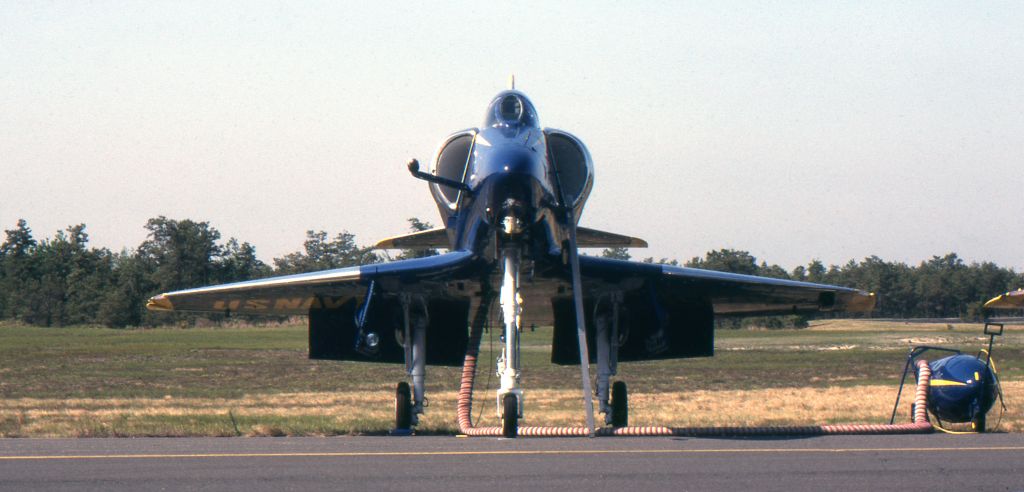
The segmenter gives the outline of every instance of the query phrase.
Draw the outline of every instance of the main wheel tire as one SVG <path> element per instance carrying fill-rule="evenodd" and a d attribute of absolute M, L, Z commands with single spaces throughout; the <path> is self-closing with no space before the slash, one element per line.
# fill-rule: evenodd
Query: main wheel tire
<path fill-rule="evenodd" d="M 612 426 L 616 428 L 628 426 L 628 397 L 626 384 L 622 381 L 615 381 L 612 386 L 611 402 L 612 410 Z"/>
<path fill-rule="evenodd" d="M 505 438 L 513 438 L 517 437 L 518 431 L 518 403 L 516 395 L 509 393 L 503 397 L 502 433 Z"/>
<path fill-rule="evenodd" d="M 406 382 L 399 382 L 396 389 L 395 406 L 395 421 L 396 429 L 411 429 L 412 414 L 411 393 L 409 384 Z"/>

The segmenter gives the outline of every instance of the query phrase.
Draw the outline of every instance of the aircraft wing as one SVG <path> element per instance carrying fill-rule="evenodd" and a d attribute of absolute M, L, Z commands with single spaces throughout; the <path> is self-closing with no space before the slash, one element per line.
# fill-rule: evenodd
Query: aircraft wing
<path fill-rule="evenodd" d="M 618 361 L 636 361 L 711 356 L 714 351 L 714 320 L 719 317 L 793 314 L 834 311 L 869 312 L 875 304 L 875 294 L 844 287 L 657 264 L 643 263 L 588 256 L 580 256 L 581 279 L 589 340 L 594 339 L 599 325 L 608 326 L 618 312 Z M 557 293 L 551 306 L 555 330 L 552 346 L 552 362 L 559 364 L 580 364 L 572 296 Z"/>
<path fill-rule="evenodd" d="M 619 247 L 642 248 L 648 247 L 648 243 L 642 239 L 599 230 L 581 227 L 577 227 L 577 236 L 578 246 L 582 248 L 604 248 Z"/>
<path fill-rule="evenodd" d="M 985 309 L 1003 309 L 1007 310 L 1020 309 L 1024 309 L 1024 289 L 1017 289 L 1019 290 L 1004 293 L 986 302 L 984 306 Z"/>
<path fill-rule="evenodd" d="M 374 245 L 374 249 L 437 248 L 449 248 L 449 237 L 445 228 L 438 228 L 389 238 L 380 241 Z"/>
<path fill-rule="evenodd" d="M 585 285 L 601 280 L 619 282 L 632 278 L 655 280 L 666 299 L 701 299 L 710 301 L 716 315 L 745 315 L 790 314 L 826 311 L 867 312 L 875 308 L 875 294 L 845 287 L 674 266 L 633 262 L 594 257 L 581 257 L 581 268 Z"/>
<path fill-rule="evenodd" d="M 371 282 L 377 282 L 390 292 L 438 291 L 442 282 L 459 278 L 458 272 L 472 262 L 472 254 L 463 250 L 436 256 L 284 276 L 175 291 L 158 295 L 148 300 L 147 309 L 159 311 L 188 311 L 238 314 L 305 315 L 312 309 L 330 309 L 340 307 L 356 297 L 363 295 Z"/>

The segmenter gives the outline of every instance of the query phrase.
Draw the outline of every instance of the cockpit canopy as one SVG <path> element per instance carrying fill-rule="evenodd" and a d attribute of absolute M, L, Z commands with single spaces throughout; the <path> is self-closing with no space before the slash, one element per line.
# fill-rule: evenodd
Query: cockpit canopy
<path fill-rule="evenodd" d="M 485 120 L 485 127 L 538 127 L 539 123 L 536 111 L 533 105 L 523 93 L 513 90 L 507 90 L 498 94 L 489 105 Z"/>

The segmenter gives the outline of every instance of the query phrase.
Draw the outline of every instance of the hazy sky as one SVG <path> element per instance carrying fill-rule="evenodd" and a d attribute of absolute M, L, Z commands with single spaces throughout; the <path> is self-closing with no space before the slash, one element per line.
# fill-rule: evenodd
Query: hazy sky
<path fill-rule="evenodd" d="M 439 222 L 425 183 L 409 177 L 404 164 L 412 156 L 426 162 L 447 133 L 481 124 L 488 99 L 505 87 L 511 72 L 536 105 L 543 125 L 571 131 L 587 144 L 595 160 L 596 182 L 581 224 L 646 238 L 652 246 L 633 255 L 686 259 L 722 247 L 747 249 L 760 259 L 790 268 L 815 257 L 831 264 L 871 255 L 913 263 L 949 252 L 1024 270 L 1024 4 L 1017 2 L 538 2 L 450 2 L 443 6 L 365 2 L 21 2 L 6 0 L 0 4 L 0 224 L 6 230 L 25 217 L 39 239 L 71 224 L 85 222 L 95 247 L 135 247 L 145 238 L 144 221 L 159 215 L 208 221 L 226 237 L 252 242 L 264 261 L 300 249 L 307 229 L 353 232 L 362 245 L 405 231 L 409 216 Z"/>

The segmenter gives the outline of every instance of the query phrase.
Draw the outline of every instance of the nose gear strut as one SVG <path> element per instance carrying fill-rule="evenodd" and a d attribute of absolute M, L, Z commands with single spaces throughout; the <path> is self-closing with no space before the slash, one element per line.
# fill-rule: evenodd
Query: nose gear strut
<path fill-rule="evenodd" d="M 504 348 L 497 361 L 497 374 L 500 380 L 500 387 L 497 392 L 498 414 L 502 422 L 502 434 L 506 437 L 517 437 L 518 419 L 522 417 L 523 399 L 523 392 L 520 386 L 520 320 L 522 309 L 522 299 L 519 293 L 519 280 L 521 252 L 517 247 L 509 247 L 502 250 L 502 281 L 499 296 L 502 318 Z"/>

